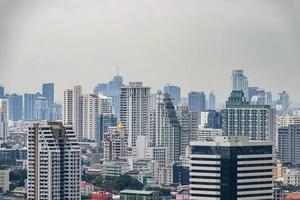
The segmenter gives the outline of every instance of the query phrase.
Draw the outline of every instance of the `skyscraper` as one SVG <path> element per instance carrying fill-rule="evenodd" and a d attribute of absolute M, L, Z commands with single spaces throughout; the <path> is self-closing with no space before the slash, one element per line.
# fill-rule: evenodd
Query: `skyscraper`
<path fill-rule="evenodd" d="M 121 86 L 120 107 L 120 120 L 124 127 L 124 131 L 127 136 L 128 134 L 128 144 L 129 148 L 136 146 L 136 140 L 137 136 L 142 135 L 147 136 L 149 131 L 150 109 L 150 87 L 144 87 L 142 82 L 130 82 L 128 86 Z"/>
<path fill-rule="evenodd" d="M 80 86 L 74 86 L 72 92 L 72 113 L 73 113 L 72 118 L 72 122 L 75 134 L 80 142 L 83 138 L 83 102 L 84 98 L 82 94 L 82 87 Z"/>
<path fill-rule="evenodd" d="M 175 85 L 171 85 L 167 84 L 164 88 L 164 93 L 168 93 L 169 94 L 171 98 L 173 103 L 175 106 L 179 104 L 181 99 L 181 89 L 180 87 Z"/>
<path fill-rule="evenodd" d="M 47 99 L 48 103 L 49 106 L 53 105 L 54 101 L 54 83 L 46 83 L 42 85 L 42 96 L 43 96 Z"/>
<path fill-rule="evenodd" d="M 232 70 L 232 74 L 231 78 L 232 82 L 232 90 L 239 90 L 243 91 L 245 96 L 248 101 L 248 81 L 247 77 L 243 74 L 245 72 L 242 70 Z"/>
<path fill-rule="evenodd" d="M 40 121 L 43 120 L 49 120 L 50 114 L 49 116 L 49 111 L 48 102 L 47 98 L 43 96 L 38 96 L 37 98 L 36 96 L 35 105 L 35 112 L 36 120 Z"/>
<path fill-rule="evenodd" d="M 25 93 L 24 96 L 24 119 L 27 120 L 31 121 L 36 120 L 35 108 L 36 102 L 36 94 L 31 94 Z"/>
<path fill-rule="evenodd" d="M 279 97 L 278 104 L 282 105 L 284 110 L 285 109 L 289 106 L 290 103 L 289 100 L 289 95 L 286 91 L 282 91 L 284 92 L 279 93 Z"/>
<path fill-rule="evenodd" d="M 95 87 L 93 91 L 93 94 L 97 95 L 101 94 L 102 95 L 108 95 L 109 87 L 110 86 L 106 83 L 98 83 Z"/>
<path fill-rule="evenodd" d="M 214 110 L 208 110 L 201 112 L 200 127 L 202 128 L 206 128 L 221 129 L 222 127 L 222 115 L 221 113 Z"/>
<path fill-rule="evenodd" d="M 73 90 L 71 89 L 68 89 L 64 90 L 64 96 L 63 113 L 63 124 L 66 125 L 72 125 L 73 123 Z"/>
<path fill-rule="evenodd" d="M 151 127 L 149 137 L 150 142 L 151 146 L 163 147 L 167 147 L 167 163 L 170 164 L 173 162 L 179 161 L 179 158 L 181 154 L 181 127 L 180 122 L 177 117 L 175 108 L 170 97 L 167 93 L 163 94 L 159 91 L 157 95 L 157 100 L 156 109 L 152 111 L 151 116 Z"/>
<path fill-rule="evenodd" d="M 109 95 L 112 99 L 112 104 L 114 112 L 117 115 L 119 115 L 120 109 L 120 100 L 121 88 L 123 84 L 123 80 L 122 76 L 118 75 L 117 75 L 113 77 L 113 80 L 109 81 L 108 85 L 109 89 Z"/>
<path fill-rule="evenodd" d="M 0 98 L 3 98 L 5 95 L 5 90 L 4 86 L 0 85 Z"/>
<path fill-rule="evenodd" d="M 8 96 L 9 102 L 9 119 L 15 121 L 21 120 L 23 117 L 23 96 L 21 95 L 13 94 Z"/>
<path fill-rule="evenodd" d="M 213 92 L 212 91 L 209 95 L 208 104 L 208 109 L 211 110 L 215 110 L 216 108 L 216 98 Z"/>
<path fill-rule="evenodd" d="M 28 135 L 28 163 L 27 172 L 28 176 L 27 199 L 30 200 L 46 200 L 50 199 L 55 200 L 68 199 L 81 200 L 80 191 L 81 168 L 80 157 L 81 151 L 77 140 L 71 126 L 64 126 L 59 122 L 48 122 L 47 125 L 43 125 L 35 124 L 29 128 Z"/>
<path fill-rule="evenodd" d="M 60 104 L 55 103 L 49 107 L 50 113 L 49 120 L 52 121 L 61 121 L 62 119 L 62 105 Z"/>
<path fill-rule="evenodd" d="M 193 91 L 188 94 L 188 104 L 190 111 L 199 113 L 205 110 L 206 108 L 206 97 L 204 93 L 202 92 L 193 92 Z"/>
<path fill-rule="evenodd" d="M 99 134 L 97 136 L 97 143 L 98 149 L 102 149 L 103 147 L 103 143 L 104 133 L 106 133 L 108 128 L 109 127 L 113 127 L 117 126 L 117 118 L 114 114 L 110 113 L 100 113 L 99 116 L 98 121 L 99 119 Z"/>
<path fill-rule="evenodd" d="M 241 90 L 237 91 L 232 91 L 231 95 L 226 103 L 226 108 L 222 110 L 222 121 L 223 131 L 225 135 L 240 135 L 249 136 L 253 140 L 275 140 L 275 111 L 268 105 L 250 105 L 246 98 Z"/>
<path fill-rule="evenodd" d="M 208 141 L 192 141 L 191 144 L 190 167 L 190 199 L 196 200 L 209 199 L 229 200 L 240 199 L 258 199 L 273 200 L 273 181 L 272 177 L 273 159 L 273 155 L 272 142 L 260 142 L 249 141 L 249 138 L 245 136 L 217 136 L 214 140 Z"/>
<path fill-rule="evenodd" d="M 86 94 L 88 95 L 84 95 L 83 104 L 83 134 L 84 132 L 83 138 L 86 139 L 95 141 L 97 140 L 97 136 L 99 132 L 98 120 L 99 114 L 99 98 L 97 95 L 91 94 Z"/>
<path fill-rule="evenodd" d="M 9 110 L 9 101 L 7 99 L 1 98 L 0 99 L 0 141 L 6 141 L 6 140 L 8 136 L 8 128 Z"/>

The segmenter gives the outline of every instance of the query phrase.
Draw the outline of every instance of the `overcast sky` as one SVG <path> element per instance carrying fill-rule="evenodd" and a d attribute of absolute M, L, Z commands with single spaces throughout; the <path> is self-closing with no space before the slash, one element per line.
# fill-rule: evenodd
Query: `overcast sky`
<path fill-rule="evenodd" d="M 0 8 L 0 83 L 5 85 L 7 93 L 15 92 L 19 93 L 39 91 L 43 82 L 54 82 L 56 89 L 56 99 L 62 100 L 63 89 L 79 84 L 84 87 L 84 92 L 91 92 L 96 83 L 109 81 L 116 72 L 116 66 L 119 65 L 120 73 L 126 81 L 143 81 L 145 85 L 151 86 L 153 92 L 161 88 L 167 83 L 180 85 L 184 96 L 191 90 L 202 90 L 208 92 L 212 89 L 216 93 L 218 103 L 223 102 L 230 92 L 230 80 L 231 70 L 238 68 L 244 69 L 251 85 L 271 90 L 276 98 L 279 91 L 286 90 L 290 93 L 292 101 L 300 101 L 300 2 L 287 0 L 164 0 L 73 0 L 25 1 L 1 0 Z"/>

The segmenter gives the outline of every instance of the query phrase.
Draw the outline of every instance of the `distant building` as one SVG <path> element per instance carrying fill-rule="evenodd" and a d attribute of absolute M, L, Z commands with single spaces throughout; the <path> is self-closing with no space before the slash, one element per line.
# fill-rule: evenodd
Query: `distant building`
<path fill-rule="evenodd" d="M 98 83 L 97 86 L 96 85 L 93 91 L 93 94 L 97 95 L 101 94 L 102 95 L 108 95 L 109 88 L 107 83 Z"/>
<path fill-rule="evenodd" d="M 222 118 L 223 134 L 228 136 L 239 135 L 250 136 L 251 140 L 266 140 L 275 141 L 275 130 L 276 126 L 275 119 L 275 111 L 268 105 L 250 105 L 245 96 L 244 95 L 243 91 L 232 91 L 231 95 L 226 103 L 226 107 L 222 111 Z"/>
<path fill-rule="evenodd" d="M 208 104 L 208 109 L 211 110 L 215 110 L 216 108 L 216 97 L 212 91 L 209 95 Z"/>
<path fill-rule="evenodd" d="M 169 94 L 171 98 L 174 105 L 178 105 L 180 103 L 181 97 L 181 89 L 180 87 L 175 85 L 171 85 L 167 84 L 164 88 L 163 92 L 164 90 L 164 94 L 165 93 Z"/>
<path fill-rule="evenodd" d="M 83 138 L 86 139 L 95 141 L 97 140 L 97 136 L 99 132 L 98 120 L 99 114 L 99 97 L 96 95 L 92 94 L 88 94 L 84 96 L 83 105 L 83 132 L 84 134 Z"/>
<path fill-rule="evenodd" d="M 3 98 L 5 95 L 5 90 L 4 86 L 0 85 L 0 98 Z"/>
<path fill-rule="evenodd" d="M 80 155 L 81 151 L 77 139 L 71 126 L 64 126 L 59 122 L 48 122 L 47 125 L 43 125 L 35 124 L 29 128 L 28 135 L 28 168 L 27 172 L 28 176 L 28 181 L 27 194 L 28 200 L 36 200 L 34 199 L 44 200 L 53 199 L 51 200 L 69 199 L 80 200 L 80 180 L 81 170 Z"/>
<path fill-rule="evenodd" d="M 6 140 L 9 135 L 8 127 L 9 113 L 9 101 L 7 99 L 1 98 L 0 99 L 0 141 L 6 141 Z"/>
<path fill-rule="evenodd" d="M 36 120 L 35 105 L 36 107 L 36 99 L 37 95 L 35 94 L 31 94 L 25 93 L 24 96 L 24 119 L 30 121 L 32 121 Z"/>
<path fill-rule="evenodd" d="M 130 166 L 126 159 L 120 159 L 118 160 L 116 160 L 104 163 L 102 166 L 103 172 L 102 170 L 102 174 L 105 178 L 107 176 L 111 177 L 118 176 L 122 175 L 130 171 Z"/>
<path fill-rule="evenodd" d="M 153 200 L 162 200 L 162 198 L 160 192 L 156 191 L 151 191 L 133 190 L 122 190 L 120 193 L 120 200 Z"/>
<path fill-rule="evenodd" d="M 52 104 L 49 108 L 50 114 L 49 112 L 50 116 L 49 117 L 50 121 L 61 121 L 62 119 L 62 105 L 56 103 Z"/>
<path fill-rule="evenodd" d="M 248 80 L 246 76 L 244 75 L 244 71 L 242 70 L 232 70 L 232 74 L 231 78 L 232 84 L 232 91 L 237 90 L 243 91 L 243 92 L 245 95 L 246 100 L 249 100 L 248 91 Z"/>
<path fill-rule="evenodd" d="M 100 95 L 99 96 L 99 114 L 106 113 L 112 113 L 112 101 L 111 97 Z"/>
<path fill-rule="evenodd" d="M 112 104 L 114 112 L 112 112 L 119 116 L 120 108 L 120 103 L 121 88 L 123 84 L 123 80 L 122 76 L 118 75 L 115 75 L 112 80 L 108 82 L 109 88 L 109 95 L 112 99 Z"/>
<path fill-rule="evenodd" d="M 263 142 L 259 141 L 260 142 L 249 141 L 248 136 L 220 136 L 211 141 L 199 141 L 191 142 L 190 171 L 190 199 L 230 199 L 260 199 L 273 200 L 273 181 L 272 177 L 273 159 L 273 153 L 272 142 L 267 141 Z"/>
<path fill-rule="evenodd" d="M 22 119 L 23 117 L 23 96 L 21 95 L 13 94 L 8 96 L 9 102 L 9 119 L 13 121 L 17 121 Z"/>
<path fill-rule="evenodd" d="M 49 120 L 50 115 L 49 110 L 48 102 L 49 102 L 46 97 L 40 96 L 38 97 L 36 97 L 35 104 L 35 112 L 36 120 L 39 121 L 45 120 Z"/>
<path fill-rule="evenodd" d="M 201 111 L 200 126 L 202 128 L 208 128 L 221 129 L 222 127 L 222 113 L 214 110 L 207 110 L 202 112 Z"/>
<path fill-rule="evenodd" d="M 46 83 L 42 85 L 42 96 L 46 98 L 47 100 L 48 105 L 50 106 L 54 104 L 54 83 Z"/>
<path fill-rule="evenodd" d="M 210 128 L 199 128 L 198 131 L 198 136 L 197 140 L 205 141 L 207 140 L 211 140 L 215 138 L 217 136 L 222 136 L 223 132 L 223 130 L 222 129 Z"/>
<path fill-rule="evenodd" d="M 7 169 L 0 169 L 0 190 L 5 193 L 9 191 L 9 170 Z"/>
<path fill-rule="evenodd" d="M 5 159 L 10 158 L 18 160 L 27 160 L 27 148 L 18 149 L 14 149 L 0 148 L 0 159 Z"/>
<path fill-rule="evenodd" d="M 102 149 L 103 147 L 103 143 L 104 133 L 106 133 L 108 128 L 109 127 L 113 127 L 117 126 L 117 118 L 114 114 L 110 113 L 104 113 L 100 114 L 98 119 L 99 121 L 99 133 L 97 139 L 97 143 L 98 149 Z"/>
<path fill-rule="evenodd" d="M 188 93 L 188 104 L 190 111 L 195 112 L 200 114 L 200 113 L 206 109 L 206 97 L 204 93 L 202 92 L 193 92 L 195 91 Z"/>

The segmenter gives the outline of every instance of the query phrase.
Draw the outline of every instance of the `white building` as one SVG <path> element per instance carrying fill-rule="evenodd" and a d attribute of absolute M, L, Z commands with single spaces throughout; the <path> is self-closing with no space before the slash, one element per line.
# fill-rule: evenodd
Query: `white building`
<path fill-rule="evenodd" d="M 99 128 L 97 122 L 98 122 L 99 110 L 99 98 L 97 95 L 91 94 L 86 94 L 88 95 L 84 95 L 83 106 L 83 127 L 84 139 L 88 139 L 91 140 L 96 141 L 97 137 L 97 135 L 99 132 Z"/>
<path fill-rule="evenodd" d="M 249 141 L 249 137 L 245 136 L 218 136 L 212 141 L 192 141 L 191 144 L 190 167 L 190 200 L 230 199 L 245 200 L 255 199 L 256 200 L 273 200 L 273 181 L 272 177 L 273 159 L 273 155 L 272 142 L 267 141 L 259 142 Z"/>
<path fill-rule="evenodd" d="M 286 169 L 286 170 L 283 176 L 283 184 L 287 185 L 300 186 L 300 173 L 299 169 Z"/>
<path fill-rule="evenodd" d="M 91 184 L 85 181 L 81 181 L 80 183 L 80 187 L 81 195 L 86 195 L 86 196 L 94 192 L 94 185 Z"/>
<path fill-rule="evenodd" d="M 99 114 L 112 113 L 112 98 L 107 96 L 101 95 L 99 95 Z"/>
<path fill-rule="evenodd" d="M 0 171 L 0 188 L 2 191 L 2 192 L 6 193 L 5 192 L 9 191 L 9 170 L 5 169 L 1 170 Z"/>
<path fill-rule="evenodd" d="M 128 86 L 121 86 L 120 105 L 120 121 L 123 123 L 124 127 L 125 134 L 128 135 L 128 147 L 131 148 L 136 146 L 136 142 L 137 136 L 142 135 L 147 136 L 149 131 L 150 104 L 150 87 L 144 87 L 142 82 L 130 82 Z"/>
<path fill-rule="evenodd" d="M 80 200 L 80 184 L 81 170 L 80 155 L 81 151 L 75 134 L 71 126 L 64 126 L 59 122 L 48 122 L 47 125 L 34 124 L 28 131 L 28 168 L 27 172 L 28 178 L 28 186 L 27 188 L 28 200 L 46 200 L 50 199 L 54 200 L 69 199 Z"/>
<path fill-rule="evenodd" d="M 73 123 L 73 90 L 71 89 L 68 89 L 64 90 L 64 96 L 63 113 L 63 124 L 66 125 L 72 125 Z"/>
<path fill-rule="evenodd" d="M 207 140 L 214 139 L 214 137 L 218 136 L 222 136 L 222 134 L 223 130 L 221 129 L 205 128 L 199 128 L 198 131 L 198 140 L 202 140 L 203 141 Z"/>
<path fill-rule="evenodd" d="M 248 98 L 248 80 L 246 76 L 244 75 L 244 71 L 242 70 L 232 70 L 232 74 L 231 78 L 232 84 L 232 90 L 239 90 L 244 92 L 246 98 Z"/>
<path fill-rule="evenodd" d="M 7 138 L 9 133 L 8 130 L 9 108 L 9 103 L 8 99 L 6 99 L 0 98 L 0 144 L 2 140 L 3 141 L 6 141 Z"/>

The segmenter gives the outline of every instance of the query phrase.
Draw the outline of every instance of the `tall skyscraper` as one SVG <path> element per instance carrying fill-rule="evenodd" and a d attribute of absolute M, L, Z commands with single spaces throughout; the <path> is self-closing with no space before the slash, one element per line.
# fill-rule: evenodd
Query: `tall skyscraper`
<path fill-rule="evenodd" d="M 97 143 L 98 149 L 102 149 L 103 147 L 103 143 L 104 133 L 106 133 L 108 128 L 109 127 L 113 127 L 117 126 L 117 118 L 114 114 L 110 113 L 100 113 L 99 116 L 98 121 L 99 119 L 99 133 L 97 139 Z"/>
<path fill-rule="evenodd" d="M 120 159 L 126 159 L 128 155 L 128 143 L 127 139 L 128 139 L 127 135 L 125 135 L 123 126 L 121 122 L 120 121 L 117 127 L 109 127 L 104 135 L 104 162 L 114 161 Z"/>
<path fill-rule="evenodd" d="M 29 128 L 28 135 L 28 163 L 27 172 L 28 176 L 27 199 L 30 200 L 46 200 L 50 199 L 55 200 L 68 199 L 81 200 L 80 191 L 81 170 L 80 155 L 81 151 L 77 140 L 71 126 L 63 126 L 62 123 L 56 122 L 48 122 L 47 125 L 43 125 L 35 124 Z"/>
<path fill-rule="evenodd" d="M 17 121 L 22 119 L 23 117 L 23 96 L 21 95 L 13 94 L 8 96 L 9 102 L 9 119 L 13 121 Z"/>
<path fill-rule="evenodd" d="M 157 101 L 156 108 L 151 114 L 151 127 L 149 137 L 150 142 L 151 146 L 163 147 L 167 147 L 167 163 L 170 164 L 173 162 L 179 161 L 179 158 L 181 154 L 181 126 L 176 114 L 176 110 L 168 93 L 163 94 L 160 92 L 158 92 L 157 97 Z"/>
<path fill-rule="evenodd" d="M 27 120 L 32 121 L 36 120 L 35 108 L 36 102 L 36 94 L 31 94 L 25 93 L 24 96 L 24 119 Z"/>
<path fill-rule="evenodd" d="M 181 145 L 181 155 L 184 156 L 185 156 L 185 154 L 187 146 L 189 146 L 190 142 L 190 141 L 199 139 L 198 138 L 198 120 L 197 113 L 193 112 L 190 112 L 188 106 L 177 106 L 176 110 L 176 114 L 180 124 L 181 128 L 181 137 L 180 141 Z"/>
<path fill-rule="evenodd" d="M 71 89 L 68 89 L 64 90 L 64 96 L 63 113 L 63 124 L 66 125 L 72 125 L 73 123 L 73 90 Z"/>
<path fill-rule="evenodd" d="M 80 86 L 74 86 L 72 92 L 72 113 L 72 122 L 75 134 L 80 142 L 83 138 L 84 133 L 83 132 L 83 103 L 84 99 L 82 93 L 82 87 Z"/>
<path fill-rule="evenodd" d="M 120 109 L 120 100 L 121 88 L 123 84 L 123 80 L 122 76 L 121 76 L 117 74 L 117 75 L 113 77 L 113 80 L 109 81 L 108 86 L 109 84 L 109 95 L 112 99 L 112 104 L 114 112 L 117 115 L 119 115 Z"/>
<path fill-rule="evenodd" d="M 62 105 L 55 103 L 49 107 L 50 113 L 49 120 L 54 122 L 55 121 L 61 121 L 62 119 Z"/>
<path fill-rule="evenodd" d="M 208 109 L 211 110 L 215 110 L 216 108 L 216 97 L 212 91 L 209 95 L 208 104 Z"/>
<path fill-rule="evenodd" d="M 279 93 L 279 97 L 278 104 L 282 105 L 283 107 L 283 109 L 285 109 L 289 106 L 290 102 L 289 99 L 289 95 L 286 91 L 282 91 L 284 92 Z"/>
<path fill-rule="evenodd" d="M 201 112 L 200 127 L 203 128 L 208 128 L 221 129 L 222 127 L 222 113 L 218 112 L 214 110 L 208 110 Z"/>
<path fill-rule="evenodd" d="M 99 98 L 97 95 L 91 94 L 86 94 L 88 95 L 84 95 L 83 104 L 83 134 L 84 132 L 83 138 L 95 141 L 97 140 L 97 136 L 99 132 L 98 120 L 99 114 Z"/>
<path fill-rule="evenodd" d="M 300 153 L 299 155 L 300 147 L 300 125 L 298 122 L 294 122 L 296 123 L 285 124 L 286 126 L 279 127 L 278 130 L 278 142 L 277 149 L 278 153 L 277 158 L 283 163 L 287 165 L 298 166 L 300 165 Z"/>
<path fill-rule="evenodd" d="M 222 123 L 224 135 L 240 135 L 249 136 L 253 140 L 275 140 L 275 111 L 268 105 L 250 105 L 242 91 L 238 90 L 239 91 L 232 91 L 231 95 L 226 103 L 226 108 L 222 110 Z"/>
<path fill-rule="evenodd" d="M 101 95 L 99 95 L 99 111 L 100 115 L 102 113 L 111 113 L 113 112 L 112 107 L 112 98 L 107 96 Z"/>
<path fill-rule="evenodd" d="M 273 155 L 272 142 L 250 141 L 248 137 L 244 136 L 217 136 L 214 140 L 208 141 L 192 141 L 191 144 L 190 167 L 190 199 L 196 200 L 209 199 L 229 200 L 240 199 L 256 199 L 273 200 L 273 180 L 272 178 L 273 174 L 272 170 L 273 166 Z"/>
<path fill-rule="evenodd" d="M 243 74 L 245 72 L 242 70 L 232 70 L 232 74 L 231 78 L 232 82 L 232 90 L 239 90 L 243 91 L 245 96 L 248 101 L 248 81 L 247 77 Z"/>
<path fill-rule="evenodd" d="M 101 94 L 102 95 L 108 95 L 109 87 L 110 86 L 106 83 L 98 83 L 95 87 L 93 91 L 93 94 L 97 95 Z"/>
<path fill-rule="evenodd" d="M 206 97 L 204 93 L 202 92 L 190 92 L 188 95 L 188 104 L 190 111 L 199 113 L 205 110 L 206 108 Z"/>
<path fill-rule="evenodd" d="M 4 86 L 0 85 L 0 98 L 3 98 L 5 95 L 5 90 Z"/>
<path fill-rule="evenodd" d="M 8 128 L 9 110 L 9 103 L 8 99 L 0 98 L 0 141 L 6 141 L 6 140 L 8 136 Z"/>
<path fill-rule="evenodd" d="M 46 83 L 42 85 L 42 96 L 43 96 L 47 99 L 49 107 L 50 106 L 54 104 L 54 83 Z"/>
<path fill-rule="evenodd" d="M 120 107 L 120 116 L 119 118 L 123 125 L 125 134 L 128 135 L 128 144 L 129 148 L 136 146 L 136 140 L 137 136 L 142 135 L 147 136 L 149 132 L 150 108 L 150 87 L 144 87 L 142 82 L 130 82 L 128 86 L 121 86 Z"/>
<path fill-rule="evenodd" d="M 178 105 L 180 103 L 181 97 L 181 89 L 180 87 L 175 85 L 171 85 L 167 84 L 164 88 L 164 93 L 168 93 L 170 96 L 174 105 Z"/>
<path fill-rule="evenodd" d="M 37 98 L 36 96 L 35 105 L 35 112 L 36 120 L 40 121 L 43 120 L 49 120 L 50 114 L 49 116 L 49 111 L 48 102 L 47 98 L 43 96 L 38 96 Z"/>

